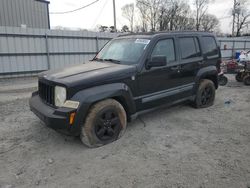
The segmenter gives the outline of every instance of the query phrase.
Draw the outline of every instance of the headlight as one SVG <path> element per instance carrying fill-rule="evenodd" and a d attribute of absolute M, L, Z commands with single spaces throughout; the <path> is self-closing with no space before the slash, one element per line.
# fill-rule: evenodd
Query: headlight
<path fill-rule="evenodd" d="M 60 86 L 56 86 L 55 89 L 55 101 L 54 101 L 56 106 L 61 107 L 64 103 L 66 100 L 66 88 Z"/>

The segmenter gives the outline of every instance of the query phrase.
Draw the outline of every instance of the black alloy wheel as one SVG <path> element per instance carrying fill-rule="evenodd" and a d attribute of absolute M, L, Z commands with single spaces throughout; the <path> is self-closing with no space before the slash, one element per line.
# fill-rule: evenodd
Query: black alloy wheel
<path fill-rule="evenodd" d="M 205 87 L 201 94 L 201 104 L 203 105 L 207 105 L 207 104 L 211 103 L 212 97 L 212 93 L 213 91 L 211 87 L 210 86 L 206 86 L 208 87 Z"/>
<path fill-rule="evenodd" d="M 125 132 L 127 124 L 127 115 L 125 110 L 121 104 L 117 101 L 113 99 L 105 99 L 94 104 L 90 107 L 88 114 L 82 127 L 81 128 L 80 138 L 83 143 L 84 144 L 89 147 L 99 147 L 104 145 L 115 141 L 119 139 Z"/>
<path fill-rule="evenodd" d="M 202 79 L 199 84 L 199 86 L 196 92 L 196 96 L 194 102 L 193 100 L 193 105 L 197 108 L 205 108 L 213 105 L 215 97 L 215 86 L 213 82 L 213 81 L 206 79 Z"/>
<path fill-rule="evenodd" d="M 99 139 L 102 141 L 107 141 L 117 139 L 118 136 L 121 129 L 121 123 L 117 113 L 114 109 L 108 109 L 99 113 L 96 118 L 95 125 L 95 133 L 98 139 Z"/>

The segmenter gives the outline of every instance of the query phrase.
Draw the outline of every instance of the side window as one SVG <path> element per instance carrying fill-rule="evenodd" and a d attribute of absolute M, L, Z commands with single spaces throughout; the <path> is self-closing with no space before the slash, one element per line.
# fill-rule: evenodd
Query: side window
<path fill-rule="evenodd" d="M 199 46 L 198 39 L 195 37 L 181 37 L 183 38 L 179 38 L 180 42 L 181 56 L 182 59 L 187 59 L 201 56 L 200 48 Z"/>
<path fill-rule="evenodd" d="M 176 57 L 175 59 L 175 52 L 174 43 L 173 39 L 166 39 L 158 41 L 154 48 L 152 53 L 151 56 L 151 57 L 154 56 L 166 56 L 168 62 L 175 61 Z"/>
<path fill-rule="evenodd" d="M 211 57 L 209 56 L 214 56 L 218 57 L 219 53 L 218 52 L 218 48 L 216 43 L 214 37 L 202 37 L 204 46 L 204 52 L 206 56 Z"/>

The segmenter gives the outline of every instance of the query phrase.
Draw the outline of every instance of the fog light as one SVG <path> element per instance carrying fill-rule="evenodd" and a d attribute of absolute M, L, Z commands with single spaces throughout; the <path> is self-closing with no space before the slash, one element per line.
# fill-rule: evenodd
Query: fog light
<path fill-rule="evenodd" d="M 70 114 L 69 124 L 72 125 L 74 122 L 75 117 L 76 113 L 77 112 L 74 112 Z"/>

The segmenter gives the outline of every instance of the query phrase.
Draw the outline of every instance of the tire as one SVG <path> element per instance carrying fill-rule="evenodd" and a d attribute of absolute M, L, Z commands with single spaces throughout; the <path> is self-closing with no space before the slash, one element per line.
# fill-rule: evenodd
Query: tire
<path fill-rule="evenodd" d="M 221 76 L 219 79 L 219 85 L 224 86 L 227 84 L 228 80 L 229 79 L 225 76 Z"/>
<path fill-rule="evenodd" d="M 243 81 L 242 77 L 242 73 L 237 73 L 235 76 L 236 81 L 241 82 Z"/>
<path fill-rule="evenodd" d="M 81 129 L 81 133 L 80 136 L 82 143 L 89 147 L 99 147 L 112 142 L 120 138 L 125 132 L 127 124 L 127 118 L 126 113 L 123 107 L 120 103 L 113 99 L 108 99 L 101 101 L 94 104 L 90 109 L 87 116 L 86 117 L 85 122 Z"/>
<path fill-rule="evenodd" d="M 202 79 L 200 82 L 199 86 L 196 93 L 196 97 L 194 102 L 194 106 L 197 108 L 205 108 L 213 105 L 215 97 L 215 88 L 214 83 L 210 80 L 206 79 Z"/>
<path fill-rule="evenodd" d="M 248 75 L 244 77 L 243 80 L 244 84 L 246 85 L 250 85 L 250 75 Z"/>

